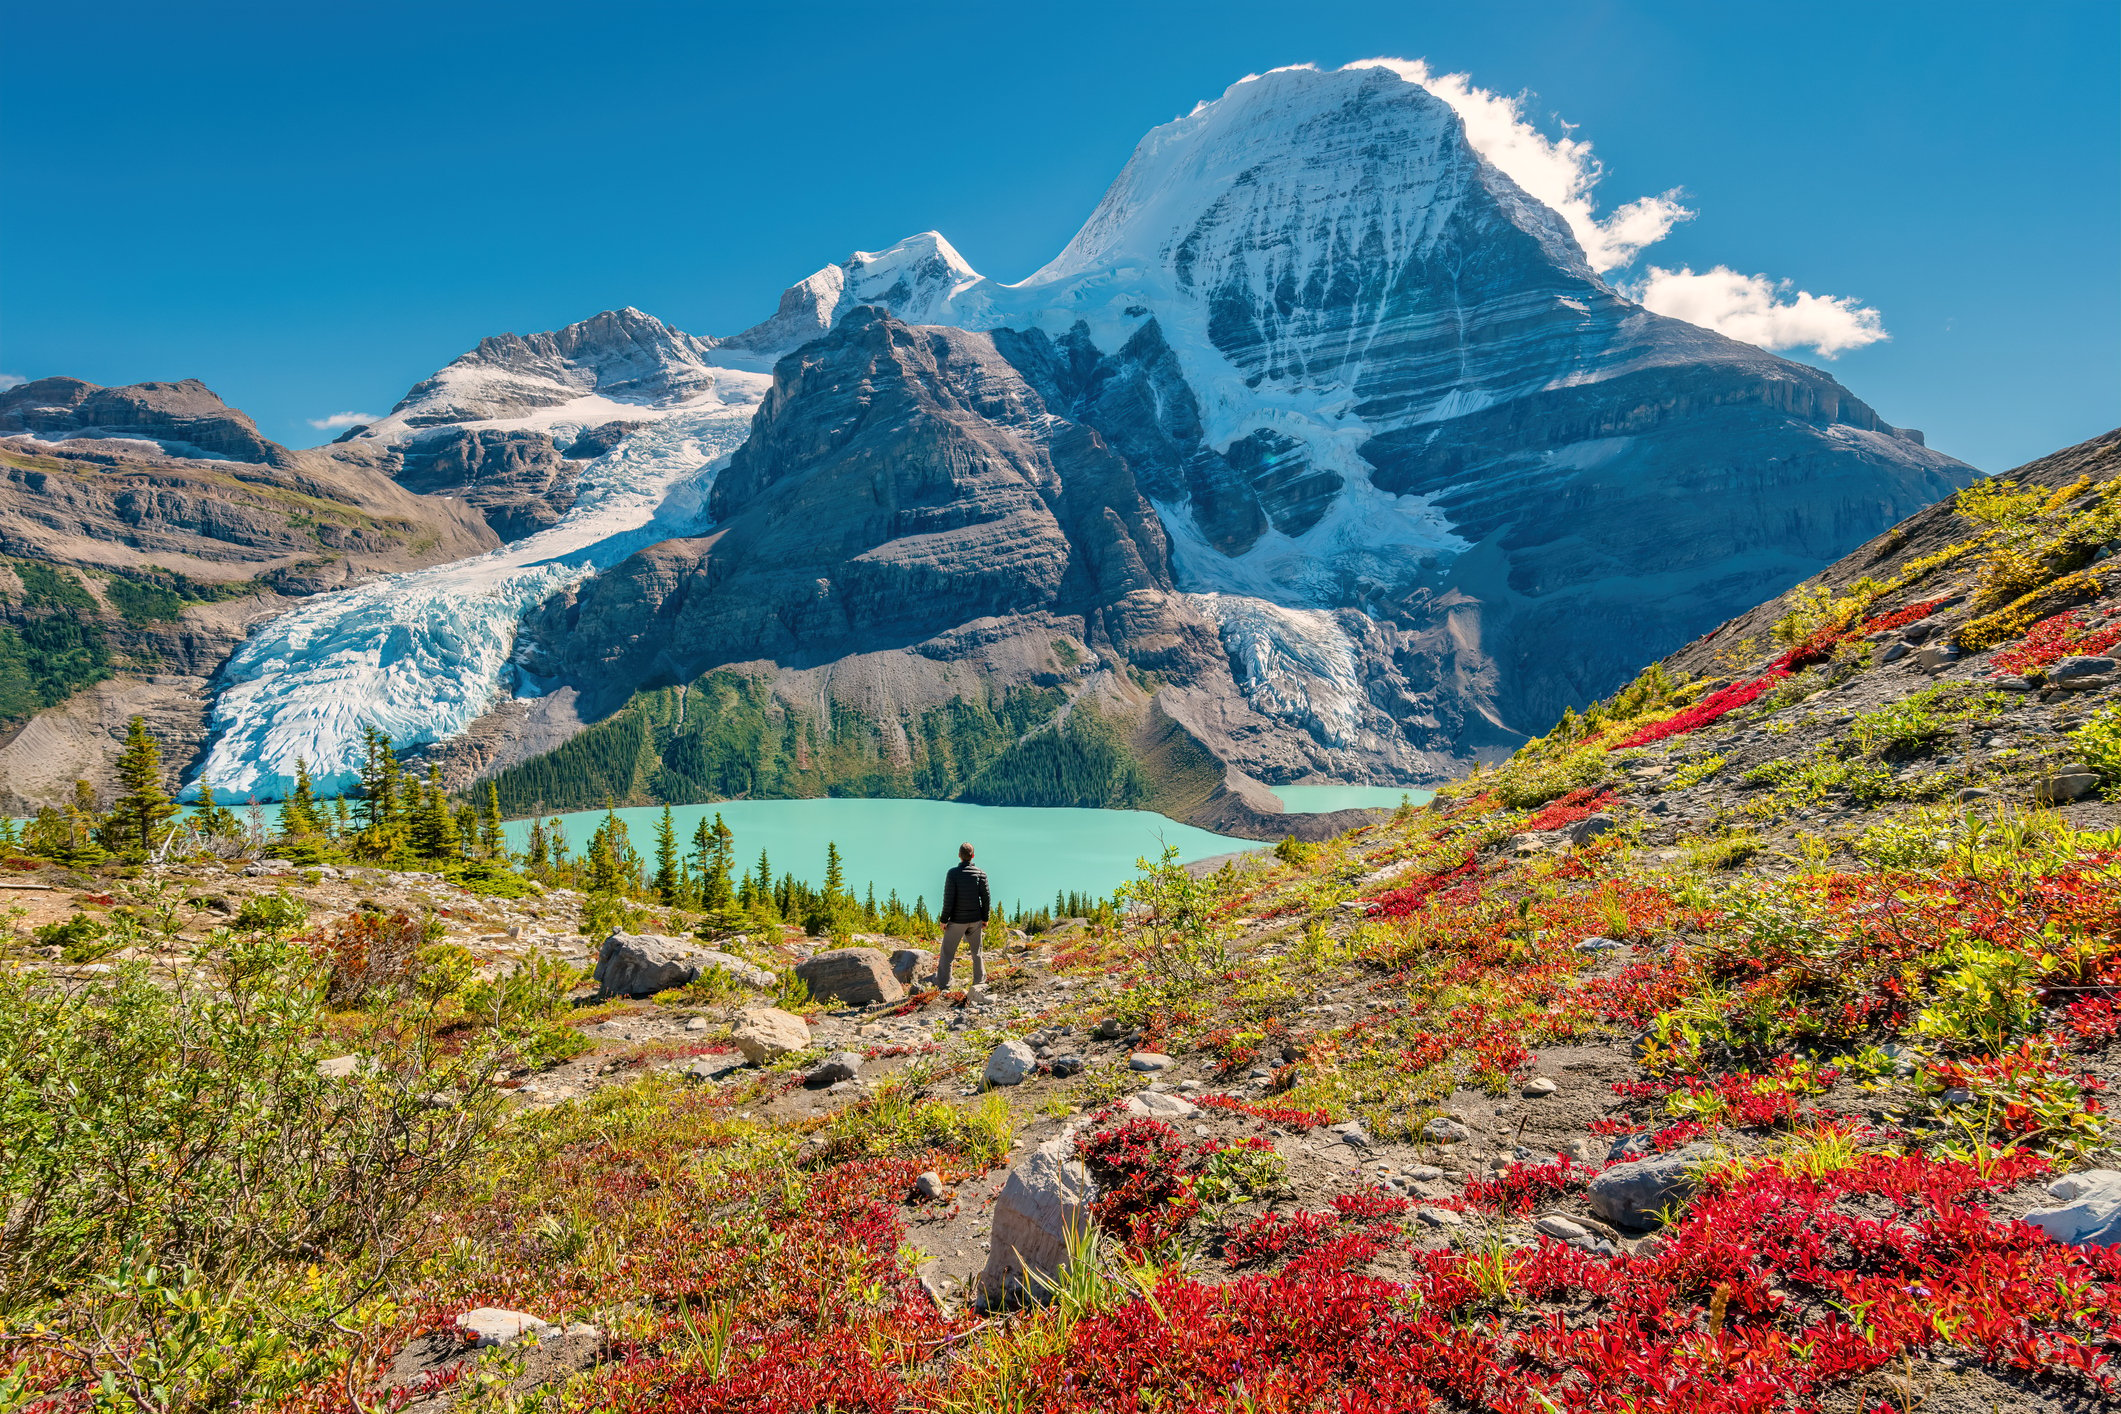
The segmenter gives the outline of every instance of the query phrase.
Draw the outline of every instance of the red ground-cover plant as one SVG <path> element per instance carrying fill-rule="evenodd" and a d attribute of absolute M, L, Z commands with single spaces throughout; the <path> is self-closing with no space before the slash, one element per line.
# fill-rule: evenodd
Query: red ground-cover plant
<path fill-rule="evenodd" d="M 1265 1213 L 1234 1228 L 1225 1240 L 1223 1260 L 1236 1267 L 1260 1264 L 1280 1258 L 1308 1257 L 1319 1266 L 1342 1270 L 1375 1259 L 1403 1229 L 1399 1219 L 1411 1206 L 1410 1201 L 1373 1191 L 1335 1196 L 1328 1212 Z"/>
<path fill-rule="evenodd" d="M 1817 1408 L 1871 1373 L 1929 1353 L 1969 1354 L 2002 1372 L 2045 1377 L 2095 1397 L 2119 1394 L 2114 1361 L 2121 1352 L 2121 1252 L 2057 1246 L 2029 1226 L 1990 1217 L 1977 1200 L 2042 1173 L 2037 1157 L 2006 1154 L 1984 1169 L 1917 1156 L 1877 1153 L 1817 1179 L 1772 1165 L 1713 1173 L 1653 1256 L 1595 1256 L 1552 1242 L 1518 1252 L 1509 1264 L 1510 1307 L 1491 1309 L 1468 1271 L 1482 1253 L 1414 1252 L 1410 1281 L 1395 1282 L 1299 1257 L 1282 1271 L 1214 1285 L 1170 1276 L 1149 1297 L 1078 1322 L 1065 1349 L 1040 1365 L 1026 1406 L 1066 1412 L 1332 1410 L 1339 1414 L 1397 1414 L 1441 1408 L 1481 1408 L 1517 1414 L 1607 1414 L 1618 1409 L 1761 1414 Z M 1336 1226 L 1317 1213 L 1254 1225 L 1253 1244 L 1282 1254 Z"/>
<path fill-rule="evenodd" d="M 1092 1210 L 1100 1225 L 1136 1247 L 1150 1247 L 1175 1234 L 1200 1210 L 1187 1171 L 1195 1165 L 1196 1151 L 1168 1122 L 1139 1116 L 1083 1134 L 1076 1140 L 1076 1152 L 1098 1182 L 1099 1193 Z"/>
<path fill-rule="evenodd" d="M 1478 868 L 1478 857 L 1474 851 L 1468 850 L 1463 860 L 1451 868 L 1419 876 L 1408 884 L 1373 897 L 1366 916 L 1376 918 L 1403 918 L 1414 912 L 1439 891 L 1475 876 Z"/>
<path fill-rule="evenodd" d="M 1572 790 L 1529 817 L 1525 823 L 1525 829 L 1531 831 L 1554 831 L 1578 822 L 1605 809 L 1615 799 L 1611 789 L 1585 787 Z"/>
<path fill-rule="evenodd" d="M 1330 1123 L 1330 1114 L 1324 1110 L 1248 1101 L 1222 1094 L 1203 1094 L 1193 1098 L 1197 1107 L 1222 1109 L 1247 1115 L 1270 1125 L 1302 1131 Z"/>
<path fill-rule="evenodd" d="M 2064 657 L 2101 655 L 2121 641 L 2121 625 L 2091 626 L 2082 610 L 2074 610 L 2052 616 L 2033 625 L 2016 645 L 1994 654 L 1990 661 L 1993 677 L 2028 674 L 2041 670 Z"/>
<path fill-rule="evenodd" d="M 1492 1179 L 1475 1178 L 1466 1182 L 1463 1200 L 1470 1206 L 1511 1216 L 1520 1216 L 1564 1193 L 1580 1190 L 1598 1170 L 1574 1163 L 1564 1155 L 1548 1164 L 1517 1164 L 1504 1169 Z"/>
<path fill-rule="evenodd" d="M 1863 622 L 1854 632 L 1853 636 L 1860 637 L 1897 630 L 1928 616 L 1947 602 L 1946 598 L 1937 598 L 1912 604 L 1895 611 L 1873 617 Z"/>
<path fill-rule="evenodd" d="M 1643 746 L 1672 737 L 1687 734 L 1710 724 L 1730 712 L 1750 704 L 1777 681 L 1791 674 L 1787 668 L 1779 664 L 1770 668 L 1757 678 L 1743 683 L 1733 683 L 1712 693 L 1693 705 L 1659 721 L 1648 724 L 1610 745 L 1609 751 Z"/>
<path fill-rule="evenodd" d="M 2081 1049 L 2102 1050 L 2121 1036 L 2121 1006 L 2111 994 L 2083 998 L 2064 1007 L 2062 1013 L 2062 1025 Z"/>

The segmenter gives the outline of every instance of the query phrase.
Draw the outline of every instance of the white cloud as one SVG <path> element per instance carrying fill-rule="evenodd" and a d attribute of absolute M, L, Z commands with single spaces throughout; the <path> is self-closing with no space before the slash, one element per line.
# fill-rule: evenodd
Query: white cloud
<path fill-rule="evenodd" d="M 1349 68 L 1385 67 L 1445 100 L 1461 118 L 1471 145 L 1531 196 L 1564 217 L 1594 270 L 1602 272 L 1627 266 L 1641 250 L 1666 236 L 1675 224 L 1696 214 L 1679 202 L 1680 189 L 1628 201 L 1601 220 L 1596 213 L 1594 190 L 1604 174 L 1589 142 L 1569 135 L 1553 140 L 1524 119 L 1524 96 L 1506 96 L 1475 86 L 1467 74 L 1435 74 L 1424 61 L 1380 58 L 1352 63 Z"/>
<path fill-rule="evenodd" d="M 1640 283 L 1626 293 L 1652 311 L 1710 328 L 1733 338 L 1771 349 L 1811 348 L 1830 360 L 1841 352 L 1888 339 L 1879 311 L 1847 297 L 1819 296 L 1798 289 L 1791 297 L 1792 283 L 1757 274 L 1748 276 L 1720 264 L 1700 274 L 1685 266 L 1675 271 L 1653 265 Z"/>
<path fill-rule="evenodd" d="M 1348 68 L 1385 68 L 1441 97 L 1460 117 L 1471 145 L 1531 196 L 1564 217 L 1595 272 L 1619 271 L 1695 212 L 1680 203 L 1680 188 L 1624 202 L 1601 219 L 1593 195 L 1604 173 L 1589 144 L 1564 123 L 1564 136 L 1551 139 L 1524 118 L 1526 95 L 1506 96 L 1476 86 L 1467 74 L 1438 74 L 1423 60 L 1380 58 L 1349 64 Z M 1745 275 L 1720 264 L 1699 275 L 1685 265 L 1675 271 L 1651 266 L 1646 276 L 1621 291 L 1649 309 L 1707 327 L 1737 339 L 1771 349 L 1811 348 L 1827 358 L 1889 338 L 1880 311 L 1848 297 L 1815 295 L 1764 275 Z"/>
<path fill-rule="evenodd" d="M 322 419 L 309 419 L 309 425 L 319 430 L 330 430 L 371 423 L 380 419 L 374 415 L 350 411 L 345 411 L 332 414 Z"/>
<path fill-rule="evenodd" d="M 5 373 L 0 373 L 0 393 L 23 384 L 30 380 L 20 375 Z"/>

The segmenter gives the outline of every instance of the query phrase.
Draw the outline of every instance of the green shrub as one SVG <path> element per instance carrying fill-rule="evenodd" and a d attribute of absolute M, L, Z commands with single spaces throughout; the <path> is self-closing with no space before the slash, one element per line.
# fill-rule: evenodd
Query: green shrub
<path fill-rule="evenodd" d="M 38 944 L 47 947 L 60 947 L 64 961 L 76 965 L 100 961 L 125 945 L 103 922 L 86 913 L 77 913 L 65 920 L 37 926 L 32 934 Z"/>
<path fill-rule="evenodd" d="M 254 896 L 244 901 L 233 920 L 234 926 L 238 930 L 283 935 L 299 930 L 308 920 L 308 907 L 302 901 L 282 892 Z"/>
<path fill-rule="evenodd" d="M 2081 759 L 2109 785 L 2121 782 L 2121 707 L 2109 706 L 2093 716 L 2071 736 Z"/>
<path fill-rule="evenodd" d="M 222 936 L 226 960 L 203 954 L 173 982 L 157 984 L 138 963 L 76 984 L 21 970 L 0 973 L 0 1320 L 69 1295 L 95 1274 L 132 1264 L 227 1284 L 274 1265 L 362 1254 L 387 1264 L 388 1239 L 443 1181 L 476 1155 L 500 1109 L 491 1080 L 499 1050 L 483 1040 L 446 1055 L 418 1009 L 396 1008 L 360 1039 L 373 1064 L 359 1079 L 320 1076 L 314 1040 L 324 1009 L 324 970 L 283 943 Z M 430 1096 L 453 1091 L 456 1103 L 436 1107 Z"/>

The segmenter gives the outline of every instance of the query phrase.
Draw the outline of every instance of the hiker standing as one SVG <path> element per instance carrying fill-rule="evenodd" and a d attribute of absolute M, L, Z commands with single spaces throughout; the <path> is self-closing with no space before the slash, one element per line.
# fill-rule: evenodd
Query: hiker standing
<path fill-rule="evenodd" d="M 969 941 L 973 986 L 984 984 L 984 971 L 981 950 L 983 929 L 991 911 L 988 878 L 973 862 L 975 848 L 968 842 L 959 846 L 959 864 L 947 871 L 939 918 L 943 928 L 937 978 L 938 988 L 949 988 L 954 956 L 961 939 Z"/>

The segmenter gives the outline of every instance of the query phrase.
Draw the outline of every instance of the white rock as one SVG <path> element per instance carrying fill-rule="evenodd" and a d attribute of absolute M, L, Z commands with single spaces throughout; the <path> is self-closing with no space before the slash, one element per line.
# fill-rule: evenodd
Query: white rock
<path fill-rule="evenodd" d="M 543 1335 L 553 1331 L 552 1325 L 535 1316 L 502 1308 L 482 1307 L 466 1312 L 456 1318 L 457 1326 L 474 1335 L 476 1347 L 488 1347 L 506 1344 L 529 1334 Z"/>
<path fill-rule="evenodd" d="M 1068 1235 L 1086 1230 L 1092 1222 L 1089 1207 L 1096 1189 L 1086 1168 L 1074 1155 L 1074 1135 L 1066 1134 L 1044 1142 L 1012 1168 L 994 1207 L 988 1257 L 978 1282 L 988 1301 L 1019 1298 L 1042 1299 L 1045 1291 L 1038 1277 L 1053 1277 L 1066 1262 Z"/>
<path fill-rule="evenodd" d="M 321 1077 L 329 1079 L 346 1079 L 362 1071 L 372 1068 L 372 1064 L 360 1055 L 346 1055 L 317 1061 L 316 1070 Z"/>
<path fill-rule="evenodd" d="M 1553 1095 L 1559 1088 L 1558 1084 L 1550 1078 L 1539 1076 L 1524 1086 L 1521 1093 L 1525 1098 L 1541 1098 Z"/>
<path fill-rule="evenodd" d="M 809 1047 L 811 1033 L 802 1018 L 776 1008 L 760 1008 L 742 1013 L 730 1036 L 749 1063 L 760 1064 Z"/>
<path fill-rule="evenodd" d="M 1167 1120 L 1182 1118 L 1197 1112 L 1197 1106 L 1180 1096 L 1168 1093 L 1143 1092 L 1129 1097 L 1124 1106 L 1129 1114 Z"/>
<path fill-rule="evenodd" d="M 2074 1245 L 2114 1246 L 2121 1243 L 2121 1171 L 2093 1170 L 2064 1176 L 2048 1186 L 2049 1195 L 2063 1200 L 2064 1206 L 2028 1212 L 2025 1220 L 2058 1242 Z"/>
<path fill-rule="evenodd" d="M 1021 1040 L 1009 1040 L 997 1045 L 987 1059 L 983 1074 L 986 1083 L 993 1086 L 1013 1086 L 1021 1083 L 1035 1070 L 1037 1058 L 1033 1048 Z"/>

